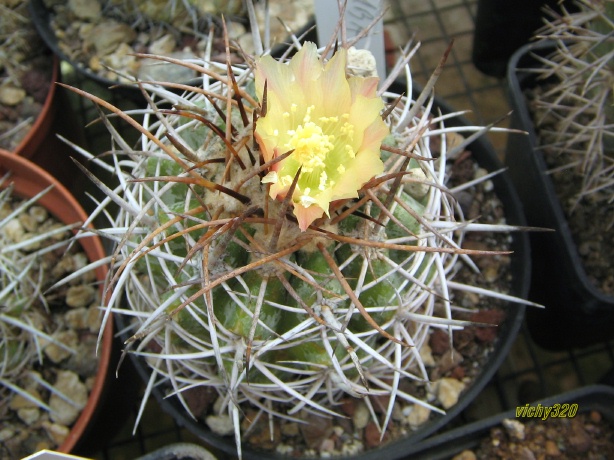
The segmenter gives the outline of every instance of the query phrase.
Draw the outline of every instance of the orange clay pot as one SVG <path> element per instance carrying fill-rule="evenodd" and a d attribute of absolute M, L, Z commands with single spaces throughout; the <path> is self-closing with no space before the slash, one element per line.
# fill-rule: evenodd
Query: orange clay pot
<path fill-rule="evenodd" d="M 65 224 L 84 222 L 87 218 L 86 213 L 69 191 L 48 173 L 25 158 L 0 149 L 0 178 L 8 172 L 12 173 L 10 181 L 14 183 L 14 194 L 24 198 L 30 198 L 53 183 L 54 187 L 37 202 L 43 206 L 56 218 Z M 66 453 L 73 452 L 77 445 L 82 445 L 87 434 L 92 432 L 91 426 L 97 415 L 101 401 L 108 389 L 113 374 L 110 370 L 110 366 L 113 344 L 113 322 L 108 320 L 98 355 L 99 362 L 98 371 L 87 404 L 70 431 L 66 439 L 56 450 Z M 92 236 L 78 240 L 89 260 L 94 261 L 105 257 L 105 252 L 99 237 Z M 107 271 L 106 265 L 96 268 L 96 277 L 102 289 Z"/>
<path fill-rule="evenodd" d="M 43 104 L 42 109 L 30 130 L 13 151 L 23 157 L 30 159 L 34 156 L 45 139 L 50 133 L 57 111 L 57 103 L 55 102 L 57 85 L 55 84 L 59 79 L 60 72 L 59 67 L 59 61 L 57 57 L 53 56 L 52 61 L 52 71 L 51 78 L 47 95 Z"/>
<path fill-rule="evenodd" d="M 66 95 L 55 83 L 61 80 L 60 63 L 59 57 L 52 55 L 52 71 L 48 92 L 41 110 L 32 127 L 15 149 L 14 153 L 25 158 L 40 166 L 56 178 L 65 186 L 69 188 L 74 184 L 75 178 L 79 177 L 78 170 L 76 166 L 70 158 L 73 149 L 60 140 L 56 134 L 60 134 L 79 145 L 83 145 L 83 129 L 73 113 Z"/>

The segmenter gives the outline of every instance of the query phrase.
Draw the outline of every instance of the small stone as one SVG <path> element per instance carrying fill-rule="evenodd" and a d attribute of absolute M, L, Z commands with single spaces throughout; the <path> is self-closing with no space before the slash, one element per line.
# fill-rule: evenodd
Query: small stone
<path fill-rule="evenodd" d="M 57 445 L 61 445 L 66 439 L 70 431 L 68 427 L 57 423 L 53 423 L 46 421 L 41 424 L 45 430 L 47 434 L 53 441 Z"/>
<path fill-rule="evenodd" d="M 350 417 L 354 415 L 356 408 L 357 399 L 348 397 L 349 398 L 344 398 L 341 402 L 341 409 L 344 414 Z"/>
<path fill-rule="evenodd" d="M 85 20 L 95 20 L 99 18 L 101 14 L 101 10 L 99 1 L 95 0 L 68 0 L 68 6 L 69 8 L 77 18 Z"/>
<path fill-rule="evenodd" d="M 505 312 L 498 310 L 481 310 L 471 315 L 470 321 L 486 324 L 492 324 L 492 327 L 484 326 L 475 327 L 475 337 L 484 343 L 492 343 L 496 338 L 498 334 L 498 325 L 502 323 L 505 317 Z"/>
<path fill-rule="evenodd" d="M 332 430 L 332 422 L 329 418 L 319 417 L 319 416 L 309 414 L 305 419 L 305 423 L 300 424 L 300 430 L 306 444 L 309 449 L 318 449 L 324 439 L 330 437 Z"/>
<path fill-rule="evenodd" d="M 453 348 L 446 351 L 441 357 L 439 361 L 437 370 L 442 374 L 445 374 L 455 368 L 464 361 L 463 355 L 458 351 Z"/>
<path fill-rule="evenodd" d="M 52 393 L 50 397 L 49 404 L 51 409 L 50 416 L 51 421 L 57 423 L 68 426 L 73 423 L 86 405 L 88 398 L 88 391 L 84 383 L 81 382 L 78 375 L 71 371 L 59 371 L 54 386 L 57 391 L 66 397 L 69 398 L 70 402 L 61 397 L 57 393 Z"/>
<path fill-rule="evenodd" d="M 455 379 L 449 378 L 441 378 L 436 384 L 436 395 L 437 399 L 443 407 L 444 409 L 448 409 L 456 404 L 461 393 L 465 387 L 464 383 Z"/>
<path fill-rule="evenodd" d="M 229 415 L 224 414 L 220 415 L 211 415 L 206 417 L 205 422 L 212 432 L 221 436 L 225 436 L 230 435 L 234 433 L 234 428 L 233 423 Z"/>
<path fill-rule="evenodd" d="M 602 420 L 602 414 L 599 412 L 594 410 L 592 411 L 591 411 L 589 415 L 591 422 L 596 423 L 600 423 Z"/>
<path fill-rule="evenodd" d="M 39 226 L 40 223 L 36 221 L 36 219 L 32 216 L 30 214 L 22 213 L 18 218 L 20 222 L 24 228 L 27 232 L 35 232 Z"/>
<path fill-rule="evenodd" d="M 550 440 L 547 440 L 545 444 L 545 448 L 546 452 L 547 455 L 553 457 L 557 457 L 561 455 L 561 453 L 557 445 L 554 441 Z"/>
<path fill-rule="evenodd" d="M 25 230 L 21 223 L 18 219 L 11 219 L 5 224 L 3 229 L 4 235 L 7 239 L 13 242 L 17 242 L 22 240 L 23 235 L 25 234 Z"/>
<path fill-rule="evenodd" d="M 505 428 L 509 436 L 513 439 L 521 441 L 525 439 L 525 427 L 522 423 L 517 420 L 509 419 L 503 419 L 502 424 Z"/>
<path fill-rule="evenodd" d="M 149 50 L 150 54 L 163 55 L 169 55 L 173 53 L 176 47 L 176 42 L 174 38 L 171 34 L 166 34 L 151 44 Z"/>
<path fill-rule="evenodd" d="M 369 421 L 371 416 L 368 408 L 365 404 L 361 402 L 356 405 L 355 411 L 352 417 L 353 424 L 355 429 L 358 430 L 364 429 L 367 425 Z"/>
<path fill-rule="evenodd" d="M 454 460 L 477 460 L 477 456 L 476 455 L 473 451 L 469 450 L 465 450 L 458 454 L 451 459 Z"/>
<path fill-rule="evenodd" d="M 364 77 L 377 77 L 377 71 L 376 60 L 373 54 L 369 50 L 363 49 L 357 49 L 354 47 L 350 47 L 347 52 L 347 64 L 349 72 L 354 75 Z"/>
<path fill-rule="evenodd" d="M 421 348 L 420 349 L 419 353 L 423 363 L 425 367 L 431 367 L 435 365 L 435 361 L 433 357 L 431 348 L 429 344 L 425 342 Z"/>
<path fill-rule="evenodd" d="M 89 309 L 82 307 L 80 308 L 75 308 L 66 312 L 65 317 L 66 322 L 68 326 L 72 329 L 80 330 L 88 328 L 88 319 Z"/>
<path fill-rule="evenodd" d="M 568 439 L 570 447 L 570 451 L 579 454 L 587 452 L 591 447 L 593 442 L 589 433 L 586 432 L 583 426 L 579 423 L 573 423 L 576 420 L 572 421 L 573 430 L 571 434 Z"/>
<path fill-rule="evenodd" d="M 436 355 L 441 355 L 449 349 L 450 345 L 450 340 L 449 336 L 445 330 L 439 329 L 434 329 L 431 333 L 429 339 L 429 344 L 433 353 Z"/>
<path fill-rule="evenodd" d="M 484 278 L 486 281 L 491 283 L 497 280 L 499 276 L 499 272 L 500 266 L 499 264 L 494 263 L 489 265 L 483 270 L 482 269 L 482 274 Z"/>
<path fill-rule="evenodd" d="M 518 460 L 536 460 L 535 455 L 531 449 L 529 447 L 523 446 L 520 450 L 518 457 Z"/>
<path fill-rule="evenodd" d="M 427 421 L 429 420 L 431 410 L 428 408 L 418 404 L 414 404 L 411 409 L 405 420 L 409 425 L 413 429 L 417 428 Z"/>
<path fill-rule="evenodd" d="M 6 428 L 7 429 L 1 429 L 0 432 L 0 442 L 4 442 L 14 436 L 15 433 L 14 430 Z"/>
<path fill-rule="evenodd" d="M 341 449 L 341 454 L 346 456 L 350 458 L 364 451 L 364 445 L 359 439 L 353 439 L 345 443 L 344 443 Z"/>
<path fill-rule="evenodd" d="M 99 332 L 102 322 L 103 317 L 102 312 L 95 308 L 88 308 L 88 316 L 87 320 L 88 328 L 90 332 Z"/>
<path fill-rule="evenodd" d="M 372 421 L 366 425 L 364 432 L 364 436 L 365 446 L 368 448 L 373 448 L 378 446 L 388 440 L 389 436 L 388 432 L 385 432 L 383 437 L 377 425 Z"/>
<path fill-rule="evenodd" d="M 15 394 L 10 401 L 9 406 L 10 409 L 16 411 L 26 408 L 37 408 L 38 406 L 35 402 L 30 400 L 19 394 Z M 38 391 L 34 387 L 26 390 L 32 397 L 42 402 L 42 397 Z"/>
<path fill-rule="evenodd" d="M 129 75 L 136 75 L 141 64 L 134 55 L 134 51 L 132 47 L 125 43 L 122 43 L 110 53 L 103 57 L 102 61 L 104 65 L 112 70 L 108 72 L 108 79 L 117 79 L 118 75 L 113 70 L 117 69 Z"/>
<path fill-rule="evenodd" d="M 247 34 L 248 32 L 246 28 L 242 23 L 235 21 L 227 21 L 227 27 L 228 35 L 229 39 L 234 40 Z M 251 32 L 249 35 L 251 36 Z"/>
<path fill-rule="evenodd" d="M 70 307 L 75 308 L 79 308 L 86 307 L 92 303 L 96 297 L 96 292 L 95 288 L 89 285 L 78 285 L 69 287 L 66 294 L 66 304 Z"/>
<path fill-rule="evenodd" d="M 335 450 L 335 443 L 333 439 L 327 438 L 328 439 L 324 439 L 320 445 L 319 449 L 320 453 L 329 453 Z"/>
<path fill-rule="evenodd" d="M 428 177 L 422 169 L 418 167 L 419 168 L 412 168 L 407 171 L 405 176 L 403 177 L 404 191 L 412 197 L 416 199 L 422 199 L 427 195 L 431 186 L 425 183 L 428 179 Z"/>
<path fill-rule="evenodd" d="M 58 363 L 64 360 L 73 354 L 72 350 L 76 349 L 78 345 L 78 338 L 77 334 L 74 330 L 68 329 L 69 330 L 60 331 L 52 335 L 55 341 L 56 342 L 48 342 L 44 348 L 45 355 L 54 363 Z M 61 347 L 60 344 L 66 345 Z"/>
<path fill-rule="evenodd" d="M 136 37 L 136 33 L 133 28 L 126 24 L 111 20 L 107 20 L 100 23 L 89 30 L 82 31 L 88 35 L 82 37 L 85 48 L 95 48 L 97 53 L 102 56 L 108 55 L 112 53 L 122 45 L 126 45 L 132 42 Z"/>
<path fill-rule="evenodd" d="M 45 208 L 41 206 L 34 205 L 29 208 L 28 214 L 38 223 L 43 223 L 49 216 L 48 212 Z"/>
<path fill-rule="evenodd" d="M 29 426 L 33 425 L 35 422 L 39 420 L 40 416 L 40 410 L 36 408 L 22 408 L 17 411 L 17 416 L 18 414 L 19 419 Z"/>
<path fill-rule="evenodd" d="M 0 104 L 8 106 L 15 106 L 22 102 L 26 97 L 26 92 L 24 89 L 9 85 L 5 85 L 0 87 Z"/>

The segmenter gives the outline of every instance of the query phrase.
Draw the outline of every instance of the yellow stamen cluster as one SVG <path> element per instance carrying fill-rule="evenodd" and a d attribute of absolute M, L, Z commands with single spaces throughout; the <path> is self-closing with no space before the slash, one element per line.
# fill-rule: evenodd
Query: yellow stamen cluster
<path fill-rule="evenodd" d="M 376 95 L 377 79 L 366 79 L 358 77 L 345 77 L 346 54 L 343 48 L 323 66 L 314 44 L 306 44 L 287 65 L 264 56 L 256 65 L 256 87 L 259 92 L 267 81 L 267 114 L 258 120 L 255 135 L 266 162 L 291 150 L 291 155 L 273 166 L 262 182 L 270 184 L 270 196 L 284 198 L 299 170 L 301 171 L 291 200 L 300 226 L 303 231 L 316 219 L 328 213 L 331 201 L 355 197 L 364 183 L 383 170 L 379 149 L 382 139 L 390 132 L 379 116 L 384 103 Z"/>

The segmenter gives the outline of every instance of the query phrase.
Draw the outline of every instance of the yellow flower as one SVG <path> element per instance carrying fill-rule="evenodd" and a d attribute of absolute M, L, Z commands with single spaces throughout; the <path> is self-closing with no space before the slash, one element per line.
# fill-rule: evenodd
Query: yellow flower
<path fill-rule="evenodd" d="M 380 150 L 382 140 L 389 134 L 389 127 L 381 120 L 381 111 L 384 106 L 382 99 L 376 95 L 378 78 L 346 77 L 346 49 L 340 49 L 325 65 L 320 61 L 315 44 L 307 42 L 286 66 L 267 55 L 258 60 L 255 71 L 257 97 L 262 101 L 265 82 L 267 87 L 267 113 L 257 121 L 255 136 L 266 162 L 294 149 L 287 158 L 273 166 L 262 182 L 271 184 L 270 197 L 284 199 L 300 167 L 301 171 L 292 199 L 295 215 L 303 232 L 315 220 L 329 213 L 329 206 L 332 201 L 358 197 L 358 191 L 366 182 L 383 171 Z"/>

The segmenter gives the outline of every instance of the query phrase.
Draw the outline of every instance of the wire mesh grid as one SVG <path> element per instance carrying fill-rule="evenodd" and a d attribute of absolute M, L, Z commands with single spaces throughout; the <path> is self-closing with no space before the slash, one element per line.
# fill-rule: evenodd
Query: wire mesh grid
<path fill-rule="evenodd" d="M 385 29 L 391 41 L 386 52 L 394 57 L 397 44 L 405 43 L 411 36 L 422 43 L 412 65 L 413 78 L 420 84 L 424 84 L 450 43 L 455 41 L 446 66 L 437 86 L 437 94 L 453 107 L 468 108 L 467 118 L 481 124 L 492 122 L 509 111 L 503 81 L 480 73 L 471 63 L 471 51 L 477 0 L 390 0 L 388 13 L 385 18 Z M 594 383 L 614 384 L 614 342 L 605 343 L 582 349 L 559 352 L 550 352 L 536 346 L 524 325 L 507 358 L 493 379 L 476 400 L 443 430 L 450 429 L 481 418 L 558 393 Z M 128 402 L 127 415 L 120 420 L 113 420 L 108 429 L 114 434 L 102 447 L 95 450 L 85 448 L 83 454 L 90 458 L 104 460 L 132 459 L 168 444 L 185 441 L 200 443 L 195 436 L 180 427 L 152 401 L 147 405 L 139 426 L 134 427 L 140 400 L 138 394 Z M 126 99 L 121 93 L 100 88 L 97 84 L 84 79 L 64 64 L 64 81 L 77 87 L 103 95 L 109 101 L 123 108 L 138 108 L 138 104 Z M 103 153 L 110 145 L 106 129 L 99 123 L 87 127 L 86 134 L 88 146 L 96 153 Z M 84 125 L 97 118 L 98 114 L 93 104 L 72 94 L 69 102 L 80 115 Z M 501 154 L 505 148 L 506 134 L 490 134 L 490 140 Z M 129 374 L 132 386 L 138 378 Z M 142 390 L 142 384 L 137 382 L 137 393 Z"/>

